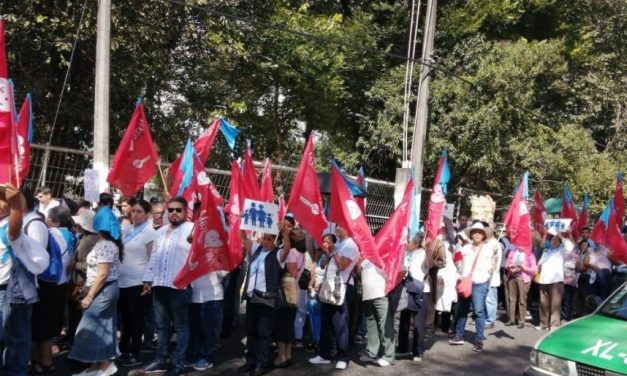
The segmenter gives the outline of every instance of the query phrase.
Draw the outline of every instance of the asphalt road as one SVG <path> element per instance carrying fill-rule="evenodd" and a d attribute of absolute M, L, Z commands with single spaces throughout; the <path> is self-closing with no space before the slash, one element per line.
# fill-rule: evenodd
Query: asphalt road
<path fill-rule="evenodd" d="M 480 353 L 473 353 L 471 341 L 461 346 L 450 346 L 447 342 L 449 335 L 438 331 L 435 336 L 427 340 L 428 349 L 422 362 L 418 363 L 407 359 L 400 359 L 391 367 L 382 368 L 376 365 L 358 362 L 360 348 L 353 349 L 350 363 L 345 371 L 335 370 L 334 365 L 310 365 L 307 359 L 316 355 L 303 349 L 293 349 L 293 365 L 288 369 L 273 370 L 270 375 L 276 376 L 299 375 L 316 375 L 334 373 L 347 376 L 367 374 L 380 375 L 520 375 L 529 362 L 529 352 L 534 343 L 547 332 L 536 331 L 529 322 L 525 328 L 505 327 L 500 320 L 492 330 L 485 331 L 487 339 L 484 343 L 484 351 Z M 241 325 L 231 338 L 222 340 L 221 347 L 217 352 L 213 368 L 202 372 L 194 371 L 187 374 L 191 376 L 236 374 L 235 369 L 244 363 L 243 357 L 245 341 Z M 61 352 L 54 358 L 58 370 L 51 375 L 71 375 L 70 366 L 65 359 L 66 352 Z M 119 368 L 118 376 L 142 376 L 141 367 L 133 369 Z M 474 330 L 469 321 L 465 340 L 472 341 Z M 143 352 L 142 358 L 147 364 L 152 358 L 151 352 Z M 242 315 L 239 322 L 244 323 Z M 498 313 L 503 317 L 503 312 Z"/>

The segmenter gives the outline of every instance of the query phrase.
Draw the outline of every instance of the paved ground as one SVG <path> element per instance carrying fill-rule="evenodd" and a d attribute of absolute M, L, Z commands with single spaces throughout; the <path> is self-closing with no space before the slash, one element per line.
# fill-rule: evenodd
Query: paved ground
<path fill-rule="evenodd" d="M 427 341 L 428 350 L 423 361 L 419 363 L 401 359 L 392 367 L 382 368 L 375 365 L 368 365 L 358 362 L 358 349 L 354 349 L 347 371 L 336 371 L 333 365 L 311 365 L 306 360 L 315 355 L 302 349 L 294 349 L 294 365 L 286 370 L 275 370 L 270 373 L 274 376 L 301 375 L 319 375 L 323 373 L 340 373 L 346 376 L 367 374 L 378 375 L 495 375 L 520 375 L 529 362 L 529 352 L 534 343 L 546 332 L 538 332 L 528 323 L 524 330 L 513 327 L 505 327 L 502 322 L 497 322 L 495 329 L 486 331 L 486 339 L 483 353 L 474 353 L 469 342 L 462 346 L 451 346 L 447 343 L 448 335 L 440 332 Z M 244 345 L 241 328 L 235 332 L 233 337 L 223 340 L 222 347 L 216 354 L 215 367 L 203 372 L 188 372 L 190 376 L 236 374 L 235 369 L 244 363 L 243 357 Z M 65 353 L 61 352 L 54 360 L 59 370 L 52 375 L 71 375 L 69 365 L 65 360 Z M 139 376 L 143 374 L 140 369 L 132 369 L 120 368 L 119 376 Z M 468 323 L 466 338 L 471 339 L 475 328 Z M 149 353 L 144 353 L 142 360 L 149 361 L 153 355 Z"/>

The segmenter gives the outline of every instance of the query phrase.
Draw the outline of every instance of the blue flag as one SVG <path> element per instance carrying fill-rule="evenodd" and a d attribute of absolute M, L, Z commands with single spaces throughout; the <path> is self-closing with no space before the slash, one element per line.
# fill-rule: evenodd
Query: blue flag
<path fill-rule="evenodd" d="M 414 183 L 414 191 L 412 197 L 411 203 L 411 207 L 409 227 L 409 240 L 413 239 L 416 234 L 420 232 L 419 211 L 417 200 L 417 193 L 416 186 Z M 415 171 L 413 167 L 411 169 L 411 179 L 415 181 Z"/>
<path fill-rule="evenodd" d="M 191 184 L 194 171 L 194 167 L 193 160 L 195 152 L 190 138 L 189 137 L 184 151 L 182 160 L 179 168 L 183 175 L 181 183 L 178 190 L 177 195 L 178 196 L 182 195 L 186 188 L 190 186 Z"/>
<path fill-rule="evenodd" d="M 220 120 L 220 130 L 225 138 L 225 139 L 232 151 L 234 149 L 237 136 L 239 135 L 240 131 L 236 128 L 227 120 L 221 117 Z"/>
<path fill-rule="evenodd" d="M 349 189 L 349 190 L 354 197 L 365 197 L 366 195 L 364 188 L 351 179 L 346 175 L 344 170 L 340 167 L 337 161 L 334 158 L 332 161 L 332 165 L 336 166 L 342 177 Z"/>

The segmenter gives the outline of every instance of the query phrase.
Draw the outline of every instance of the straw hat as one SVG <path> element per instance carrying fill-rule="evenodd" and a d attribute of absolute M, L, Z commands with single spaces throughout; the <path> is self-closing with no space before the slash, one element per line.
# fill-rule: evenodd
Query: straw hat
<path fill-rule="evenodd" d="M 474 231 L 482 231 L 486 240 L 491 237 L 493 236 L 493 232 L 491 228 L 487 227 L 485 227 L 482 223 L 477 221 L 477 222 L 473 223 L 472 226 L 468 227 L 462 231 L 465 233 L 468 238 L 471 238 L 471 233 Z"/>

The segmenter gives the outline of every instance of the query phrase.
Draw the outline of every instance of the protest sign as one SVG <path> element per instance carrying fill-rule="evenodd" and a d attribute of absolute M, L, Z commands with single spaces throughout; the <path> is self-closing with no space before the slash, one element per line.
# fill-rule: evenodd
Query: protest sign
<path fill-rule="evenodd" d="M 244 207 L 242 213 L 241 230 L 248 230 L 278 235 L 279 231 L 278 226 L 278 205 L 261 201 L 252 200 L 247 198 L 244 202 Z"/>
<path fill-rule="evenodd" d="M 99 201 L 99 175 L 98 170 L 92 169 L 86 169 L 84 173 L 84 199 L 89 202 L 96 203 Z"/>

